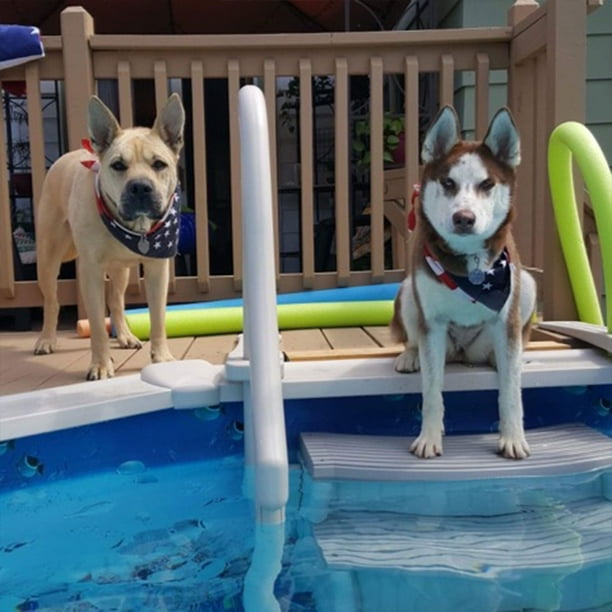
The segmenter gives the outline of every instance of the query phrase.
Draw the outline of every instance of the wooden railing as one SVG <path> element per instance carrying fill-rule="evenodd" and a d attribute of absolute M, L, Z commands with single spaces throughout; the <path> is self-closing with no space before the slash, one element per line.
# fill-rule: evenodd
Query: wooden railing
<path fill-rule="evenodd" d="M 240 208 L 241 198 L 237 98 L 241 84 L 258 83 L 264 91 L 269 121 L 275 217 L 279 292 L 400 280 L 404 274 L 407 235 L 405 219 L 413 185 L 418 182 L 419 139 L 427 113 L 422 96 L 426 85 L 431 107 L 455 102 L 456 81 L 461 74 L 470 74 L 474 84 L 473 117 L 467 117 L 477 138 L 483 136 L 489 119 L 491 71 L 507 71 L 508 101 L 522 133 L 523 159 L 519 176 L 517 236 L 525 263 L 544 270 L 540 283 L 546 319 L 575 318 L 575 311 L 553 221 L 545 171 L 547 138 L 555 125 L 566 120 L 584 121 L 585 3 L 550 0 L 540 7 L 530 0 L 519 0 L 509 12 L 509 25 L 495 28 L 345 33 L 235 36 L 231 35 L 148 36 L 98 35 L 91 16 L 81 8 L 66 8 L 61 17 L 62 36 L 43 38 L 46 58 L 1 72 L 2 81 L 26 81 L 33 201 L 37 203 L 46 168 L 40 82 L 59 81 L 64 96 L 66 148 L 76 148 L 86 133 L 86 108 L 89 97 L 103 82 L 115 84 L 117 114 L 124 127 L 134 124 L 135 83 L 150 80 L 156 108 L 164 102 L 171 88 L 188 93 L 188 142 L 183 171 L 189 184 L 188 205 L 196 212 L 194 274 L 172 276 L 169 302 L 198 301 L 239 295 L 242 285 Z M 216 274 L 210 238 L 209 199 L 211 183 L 219 178 L 207 169 L 220 144 L 211 137 L 211 99 L 206 83 L 222 78 L 228 107 L 228 175 L 227 206 L 231 214 L 231 247 L 225 255 L 232 259 L 231 273 Z M 322 269 L 315 261 L 317 235 L 314 121 L 320 121 L 313 100 L 313 77 L 331 76 L 333 110 L 324 119 L 334 142 L 329 171 L 330 219 L 336 249 L 331 268 Z M 295 164 L 299 203 L 294 221 L 299 237 L 297 272 L 281 270 L 282 197 L 279 193 L 279 164 L 283 162 L 288 131 L 279 118 L 279 81 L 298 77 L 295 122 L 299 164 Z M 351 83 L 356 74 L 367 77 L 371 164 L 360 169 L 366 194 L 370 237 L 370 260 L 366 269 L 356 269 L 352 246 L 356 216 L 363 211 L 355 209 L 354 190 L 357 181 L 351 143 L 354 136 Z M 15 280 L 4 130 L 0 130 L 0 308 L 40 306 L 42 300 L 35 281 Z M 390 81 L 399 98 L 405 129 L 403 167 L 388 170 L 383 163 L 383 131 Z M 60 280 L 60 303 L 79 303 L 75 279 Z M 130 303 L 145 302 L 144 289 L 135 268 L 126 299 Z M 391 257 L 385 258 L 385 241 L 391 232 Z"/>

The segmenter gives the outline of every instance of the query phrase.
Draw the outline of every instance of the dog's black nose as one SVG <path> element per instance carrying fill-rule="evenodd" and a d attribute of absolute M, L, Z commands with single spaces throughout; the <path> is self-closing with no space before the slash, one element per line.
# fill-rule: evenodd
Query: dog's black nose
<path fill-rule="evenodd" d="M 130 196 L 136 198 L 146 198 L 150 196 L 154 189 L 153 185 L 151 181 L 146 179 L 140 179 L 136 180 L 132 180 L 127 183 L 126 189 Z"/>
<path fill-rule="evenodd" d="M 454 213 L 452 219 L 456 232 L 461 233 L 467 233 L 471 232 L 476 221 L 476 215 L 471 211 L 466 209 L 462 209 Z"/>
<path fill-rule="evenodd" d="M 152 181 L 143 177 L 139 179 L 133 179 L 127 182 L 124 188 L 121 199 L 121 215 L 128 220 L 132 220 L 139 216 L 143 215 L 156 220 L 162 216 L 162 208 L 159 196 Z"/>

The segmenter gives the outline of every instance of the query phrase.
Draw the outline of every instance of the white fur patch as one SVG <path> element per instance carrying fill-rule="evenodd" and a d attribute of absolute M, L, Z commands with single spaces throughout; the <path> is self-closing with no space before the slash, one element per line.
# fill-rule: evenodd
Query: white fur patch
<path fill-rule="evenodd" d="M 510 209 L 510 186 L 499 182 L 487 193 L 477 188 L 489 175 L 485 166 L 479 155 L 475 153 L 464 153 L 451 168 L 448 176 L 458 185 L 458 192 L 449 196 L 438 181 L 430 181 L 423 187 L 421 198 L 424 212 L 436 231 L 455 252 L 470 254 L 482 251 L 484 247 L 484 242 L 494 234 L 505 219 Z M 472 234 L 456 234 L 452 215 L 461 210 L 468 210 L 476 216 Z"/>

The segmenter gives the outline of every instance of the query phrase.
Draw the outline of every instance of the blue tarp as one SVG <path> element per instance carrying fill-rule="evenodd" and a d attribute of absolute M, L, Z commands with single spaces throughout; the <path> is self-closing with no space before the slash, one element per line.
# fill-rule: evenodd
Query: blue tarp
<path fill-rule="evenodd" d="M 0 70 L 18 65 L 39 58 L 44 57 L 44 50 L 40 35 L 39 29 L 32 26 L 10 25 L 0 25 Z"/>

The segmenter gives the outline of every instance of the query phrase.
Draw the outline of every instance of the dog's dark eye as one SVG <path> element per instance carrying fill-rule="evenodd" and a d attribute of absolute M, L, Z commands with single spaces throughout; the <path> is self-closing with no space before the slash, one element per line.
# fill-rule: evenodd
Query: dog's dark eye
<path fill-rule="evenodd" d="M 119 172 L 125 171 L 127 168 L 123 161 L 119 160 L 112 162 L 110 165 L 111 168 L 116 171 Z"/>
<path fill-rule="evenodd" d="M 479 189 L 486 192 L 490 191 L 495 185 L 495 183 L 492 179 L 488 178 L 484 180 L 479 184 Z"/>
<path fill-rule="evenodd" d="M 160 160 L 155 160 L 152 165 L 153 169 L 157 170 L 158 171 L 167 168 L 167 164 L 164 161 Z"/>
<path fill-rule="evenodd" d="M 440 180 L 442 187 L 446 190 L 450 191 L 455 189 L 456 188 L 456 184 L 454 180 L 449 177 L 447 177 Z"/>

